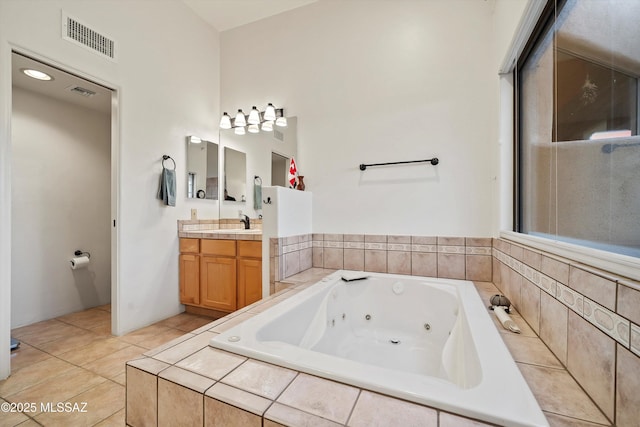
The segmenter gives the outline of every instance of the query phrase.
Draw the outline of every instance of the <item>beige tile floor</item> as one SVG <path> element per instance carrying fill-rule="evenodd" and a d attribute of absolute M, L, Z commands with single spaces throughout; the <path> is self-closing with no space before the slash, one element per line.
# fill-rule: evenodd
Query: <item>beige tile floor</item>
<path fill-rule="evenodd" d="M 12 336 L 21 341 L 20 347 L 11 354 L 11 377 L 0 382 L 0 404 L 7 402 L 15 405 L 29 403 L 28 412 L 0 412 L 0 427 L 17 426 L 125 426 L 125 362 L 138 357 L 145 352 L 208 323 L 214 319 L 183 313 L 120 337 L 113 337 L 110 332 L 110 305 L 105 305 L 12 330 Z M 71 409 L 84 410 L 87 412 L 54 412 L 46 409 L 46 404 L 66 401 L 72 404 Z M 82 408 L 82 402 L 86 402 L 86 407 Z"/>

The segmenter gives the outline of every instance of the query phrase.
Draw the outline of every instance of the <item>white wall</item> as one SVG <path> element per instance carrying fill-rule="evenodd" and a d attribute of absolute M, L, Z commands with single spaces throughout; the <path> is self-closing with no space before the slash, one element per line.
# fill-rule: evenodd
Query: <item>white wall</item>
<path fill-rule="evenodd" d="M 110 116 L 15 87 L 13 93 L 12 137 L 13 158 L 12 195 L 12 315 L 11 328 L 18 327 L 72 312 L 108 303 L 111 297 L 110 256 Z M 90 267 L 85 270 L 71 270 L 69 260 L 77 249 L 91 252 Z"/>
<path fill-rule="evenodd" d="M 464 1 L 354 1 L 345 2 L 319 2 L 238 28 L 221 33 L 221 106 L 250 105 L 270 101 L 298 117 L 299 154 L 297 160 L 299 172 L 314 195 L 313 232 L 488 236 L 492 234 L 495 197 L 495 148 L 498 94 L 497 68 L 494 64 L 492 22 L 494 2 Z M 385 167 L 359 172 L 358 164 L 429 158 L 433 156 L 440 158 L 440 165 Z M 252 54 L 237 55 L 249 45 Z"/>
<path fill-rule="evenodd" d="M 117 312 L 111 313 L 119 319 L 118 333 L 127 332 L 179 312 L 181 307 L 178 301 L 178 243 L 175 220 L 189 218 L 190 207 L 198 207 L 200 216 L 208 215 L 197 201 L 185 200 L 186 149 L 185 135 L 196 135 L 216 142 L 219 99 L 219 35 L 181 2 L 166 0 L 93 1 L 67 0 L 2 0 L 0 4 L 0 114 L 0 151 L 3 161 L 0 177 L 0 313 L 0 339 L 8 342 L 10 318 L 10 242 L 11 219 L 10 210 L 11 142 L 8 128 L 10 109 L 10 51 L 12 47 L 119 90 L 118 123 L 116 135 L 119 152 L 117 157 L 118 197 L 118 267 Z M 63 9 L 78 20 L 115 39 L 119 50 L 117 62 L 108 61 L 93 53 L 60 39 L 60 16 Z M 155 198 L 163 153 L 176 159 L 178 176 L 178 201 L 176 207 L 165 207 Z M 0 378 L 8 374 L 9 355 L 0 350 Z"/>

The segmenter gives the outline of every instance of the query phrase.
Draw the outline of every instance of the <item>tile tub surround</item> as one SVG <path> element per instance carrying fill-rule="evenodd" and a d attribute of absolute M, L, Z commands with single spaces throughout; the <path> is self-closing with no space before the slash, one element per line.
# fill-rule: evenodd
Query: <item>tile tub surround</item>
<path fill-rule="evenodd" d="M 605 271 L 504 239 L 495 239 L 493 246 L 493 282 L 508 298 L 554 354 L 612 423 L 620 426 L 635 425 L 628 420 L 640 420 L 640 381 L 637 376 L 640 371 L 640 283 Z"/>
<path fill-rule="evenodd" d="M 270 252 L 271 272 L 270 281 L 272 294 L 275 290 L 275 283 L 284 281 L 291 276 L 312 267 L 338 270 L 342 269 L 374 272 L 426 276 L 430 277 L 492 282 L 491 248 L 492 238 L 444 237 L 349 234 L 307 234 L 283 238 L 274 238 L 270 240 Z"/>
<path fill-rule="evenodd" d="M 281 282 L 287 278 L 309 269 L 313 267 L 312 256 L 312 235 L 308 234 L 295 236 L 275 238 L 271 238 L 269 243 L 270 279 L 270 294 L 276 293 L 276 282 Z"/>
<path fill-rule="evenodd" d="M 379 394 L 371 391 L 328 380 L 209 347 L 208 342 L 212 336 L 299 292 L 334 270 L 312 268 L 290 278 L 293 286 L 241 310 L 192 331 L 186 339 L 180 338 L 145 353 L 143 358 L 127 363 L 127 424 L 135 427 L 145 425 L 163 425 L 179 416 L 182 425 L 229 426 L 353 426 L 390 425 L 439 427 L 484 426 L 488 424 L 443 411 Z M 520 336 L 504 330 L 494 317 L 495 324 L 544 411 L 552 426 L 578 425 L 591 426 L 610 425 L 605 417 L 518 313 L 511 315 L 523 332 Z M 491 282 L 474 282 L 483 301 L 499 291 Z M 625 402 L 633 402 L 635 397 L 631 392 L 635 379 L 629 379 L 620 391 Z M 165 408 L 174 408 L 170 414 Z"/>

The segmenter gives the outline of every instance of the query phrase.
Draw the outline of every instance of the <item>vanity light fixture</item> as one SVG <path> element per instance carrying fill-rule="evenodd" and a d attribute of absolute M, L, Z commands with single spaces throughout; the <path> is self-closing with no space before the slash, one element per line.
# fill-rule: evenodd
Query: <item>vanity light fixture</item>
<path fill-rule="evenodd" d="M 231 119 L 227 112 L 224 112 L 219 125 L 221 129 L 230 129 L 232 128 Z"/>
<path fill-rule="evenodd" d="M 244 135 L 247 131 L 250 133 L 257 133 L 261 130 L 266 132 L 273 131 L 273 126 L 287 127 L 287 119 L 284 114 L 284 109 L 280 108 L 276 108 L 270 102 L 263 113 L 255 106 L 253 106 L 249 115 L 245 115 L 241 108 L 235 117 L 231 118 L 225 111 L 220 120 L 220 129 L 234 129 L 235 133 L 239 135 Z"/>
<path fill-rule="evenodd" d="M 264 120 L 267 121 L 271 121 L 276 119 L 276 115 L 275 108 L 272 103 L 269 103 L 266 108 L 264 114 Z"/>
<path fill-rule="evenodd" d="M 236 114 L 234 126 L 244 127 L 247 124 L 245 116 L 242 110 L 243 109 L 238 109 L 238 113 Z"/>
<path fill-rule="evenodd" d="M 257 108 L 256 106 L 253 106 L 247 120 L 247 123 L 251 125 L 257 125 L 261 122 L 260 117 L 260 113 Z"/>
<path fill-rule="evenodd" d="M 201 138 L 200 138 L 196 136 L 189 136 L 188 139 L 190 143 L 195 144 L 200 144 L 202 142 Z"/>
<path fill-rule="evenodd" d="M 284 117 L 278 117 L 275 122 L 275 125 L 281 127 L 286 127 L 287 125 L 287 121 L 286 117 L 282 116 Z"/>
<path fill-rule="evenodd" d="M 26 75 L 32 78 L 44 81 L 49 81 L 53 80 L 53 77 L 48 74 L 45 73 L 37 70 L 31 69 L 26 69 L 24 68 L 20 70 Z"/>

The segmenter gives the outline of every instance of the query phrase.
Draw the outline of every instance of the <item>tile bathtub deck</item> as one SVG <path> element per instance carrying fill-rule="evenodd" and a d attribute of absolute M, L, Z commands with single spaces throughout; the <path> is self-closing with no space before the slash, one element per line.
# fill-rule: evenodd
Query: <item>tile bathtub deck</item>
<path fill-rule="evenodd" d="M 142 357 L 128 362 L 127 377 L 131 376 L 127 392 L 133 397 L 127 403 L 127 422 L 133 426 L 156 423 L 159 415 L 166 422 L 191 420 L 200 425 L 206 421 L 206 425 L 252 425 L 261 426 L 296 425 L 330 426 L 411 425 L 420 420 L 420 425 L 447 426 L 480 426 L 486 424 L 434 409 L 336 382 L 331 381 L 212 348 L 207 345 L 211 337 L 299 292 L 334 270 L 313 268 L 291 277 L 280 286 L 289 286 L 271 297 L 193 331 L 150 351 L 145 352 Z M 611 424 L 557 359 L 517 312 L 511 315 L 523 332 L 519 335 L 504 330 L 493 316 L 496 326 L 544 412 L 551 426 L 600 426 Z M 484 302 L 499 291 L 492 283 L 474 282 Z M 206 417 L 215 411 L 215 417 Z"/>

